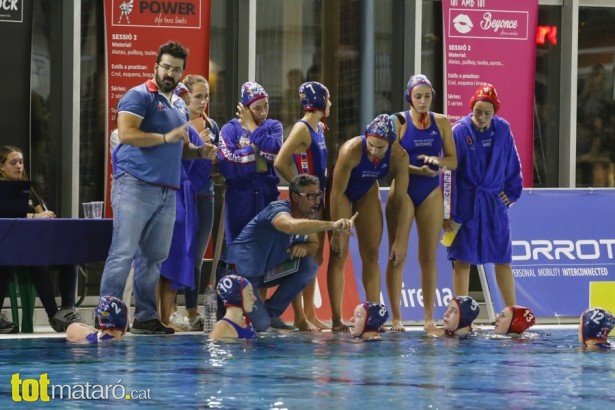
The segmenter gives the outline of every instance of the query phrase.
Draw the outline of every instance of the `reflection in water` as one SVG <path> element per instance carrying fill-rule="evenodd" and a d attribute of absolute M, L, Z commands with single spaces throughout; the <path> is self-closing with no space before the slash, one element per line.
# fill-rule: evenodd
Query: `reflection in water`
<path fill-rule="evenodd" d="M 466 339 L 425 337 L 421 332 L 385 333 L 379 342 L 358 341 L 345 334 L 261 334 L 257 340 L 224 343 L 207 340 L 200 334 L 187 334 L 163 337 L 129 335 L 119 342 L 95 345 L 69 345 L 62 339 L 5 339 L 0 354 L 4 378 L 8 380 L 13 372 L 19 371 L 22 379 L 39 378 L 40 374 L 48 373 L 51 384 L 120 384 L 127 389 L 151 389 L 149 405 L 202 406 L 208 408 L 376 408 L 384 406 L 422 408 L 480 407 L 529 408 L 585 407 L 597 408 L 615 400 L 615 392 L 602 382 L 615 372 L 614 353 L 586 352 L 579 350 L 575 329 L 545 332 L 531 332 L 521 339 L 494 336 L 489 332 L 474 338 Z M 11 385 L 0 384 L 0 402 L 11 398 Z M 53 400 L 49 405 L 64 408 L 66 404 Z M 139 399 L 121 404 L 139 404 Z"/>

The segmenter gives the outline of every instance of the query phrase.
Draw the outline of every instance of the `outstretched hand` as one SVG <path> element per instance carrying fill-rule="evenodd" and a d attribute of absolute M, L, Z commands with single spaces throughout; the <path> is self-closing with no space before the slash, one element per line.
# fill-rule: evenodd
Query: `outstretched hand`
<path fill-rule="evenodd" d="M 357 212 L 349 219 L 342 218 L 334 222 L 333 227 L 334 227 L 334 231 L 339 232 L 350 234 L 351 229 L 354 227 L 354 223 L 358 215 L 358 212 Z"/>
<path fill-rule="evenodd" d="M 345 234 L 349 235 L 351 234 L 351 230 L 354 226 L 354 223 L 358 215 L 358 211 L 349 219 L 342 218 L 337 221 L 333 222 L 333 234 L 330 239 L 330 243 L 331 253 L 336 256 L 341 258 L 344 254 L 348 243 L 348 239 L 344 236 Z"/>

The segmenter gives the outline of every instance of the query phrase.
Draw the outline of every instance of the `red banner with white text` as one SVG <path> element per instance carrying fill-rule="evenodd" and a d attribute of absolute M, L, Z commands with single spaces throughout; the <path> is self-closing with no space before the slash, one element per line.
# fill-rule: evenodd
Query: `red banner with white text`
<path fill-rule="evenodd" d="M 497 90 L 501 105 L 497 115 L 505 119 L 510 123 L 521 160 L 524 187 L 533 187 L 533 129 L 535 60 L 536 51 L 535 38 L 538 14 L 538 0 L 520 0 L 512 1 L 490 0 L 443 0 L 444 57 L 445 63 L 445 87 L 446 113 L 453 123 L 470 113 L 469 101 L 474 92 L 482 82 L 492 83 Z"/>
<path fill-rule="evenodd" d="M 154 67 L 160 45 L 170 41 L 177 41 L 189 49 L 185 74 L 194 73 L 209 78 L 210 0 L 184 0 L 180 1 L 150 0 L 105 0 L 105 36 L 107 91 L 107 139 L 116 127 L 116 109 L 118 101 L 126 91 L 154 77 Z M 110 195 L 111 179 L 111 157 L 108 149 L 107 174 L 105 197 L 105 216 L 111 217 Z"/>

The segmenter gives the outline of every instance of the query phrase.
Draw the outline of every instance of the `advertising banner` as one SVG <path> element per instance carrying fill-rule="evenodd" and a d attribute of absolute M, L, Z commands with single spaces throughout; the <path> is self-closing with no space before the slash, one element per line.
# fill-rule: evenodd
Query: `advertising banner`
<path fill-rule="evenodd" d="M 508 211 L 511 219 L 513 246 L 513 272 L 515 279 L 517 303 L 531 308 L 537 317 L 577 316 L 590 305 L 590 289 L 596 295 L 603 294 L 615 280 L 615 220 L 612 215 L 613 205 L 615 201 L 615 189 L 535 189 L 524 191 L 523 197 Z M 504 306 L 497 287 L 493 266 L 485 265 L 487 279 L 496 311 L 500 311 Z M 615 302 L 615 294 L 611 293 L 610 299 Z"/>
<path fill-rule="evenodd" d="M 510 123 L 522 164 L 523 182 L 525 187 L 533 187 L 533 121 L 535 66 L 535 35 L 537 24 L 538 0 L 503 1 L 499 0 L 444 0 L 443 5 L 443 18 L 445 75 L 445 111 L 453 123 L 471 112 L 469 105 L 470 98 L 482 82 L 492 83 L 495 87 L 501 102 L 501 107 L 497 114 L 505 119 Z"/>
<path fill-rule="evenodd" d="M 105 0 L 105 27 L 107 78 L 107 115 L 108 127 L 106 135 L 110 135 L 116 127 L 117 104 L 122 95 L 131 88 L 154 77 L 154 67 L 160 45 L 169 41 L 178 41 L 190 50 L 184 74 L 193 73 L 209 77 L 210 0 L 152 1 L 144 0 Z M 107 217 L 111 216 L 110 200 L 111 172 L 110 156 L 108 152 L 105 207 Z"/>
<path fill-rule="evenodd" d="M 415 224 L 413 225 L 410 236 L 405 266 L 403 272 L 401 299 L 401 312 L 403 321 L 420 321 L 424 320 L 423 301 L 421 286 L 421 272 L 418 260 L 418 238 Z M 437 255 L 438 274 L 436 292 L 434 312 L 434 320 L 442 319 L 447 306 L 453 296 L 452 275 L 452 264 L 447 258 L 445 247 L 439 245 Z M 379 263 L 381 271 L 381 301 L 390 306 L 386 285 L 386 268 L 389 252 L 388 233 L 385 221 L 379 255 Z M 350 236 L 349 253 L 357 287 L 361 300 L 365 300 L 365 295 L 362 284 L 362 265 L 356 236 Z M 388 188 L 381 188 L 382 209 L 384 210 L 389 191 Z"/>
<path fill-rule="evenodd" d="M 525 189 L 521 198 L 509 211 L 511 222 L 513 242 L 513 261 L 512 265 L 516 288 L 517 303 L 531 308 L 538 317 L 576 316 L 593 303 L 599 303 L 608 309 L 615 301 L 615 295 L 612 291 L 615 284 L 615 220 L 610 214 L 615 202 L 615 189 Z M 401 300 L 401 313 L 404 321 L 423 321 L 423 303 L 418 255 L 418 240 L 415 225 L 410 236 L 406 262 L 403 272 L 403 282 Z M 350 236 L 349 257 L 345 270 L 345 285 L 342 310 L 344 320 L 349 320 L 356 304 L 366 299 L 362 284 L 362 265 L 356 236 Z M 442 319 L 448 303 L 453 296 L 452 275 L 452 263 L 447 259 L 445 246 L 438 246 L 437 258 L 438 274 L 434 314 L 434 320 Z M 328 242 L 325 246 L 324 262 L 318 272 L 315 304 L 317 315 L 323 320 L 330 320 L 330 307 L 326 287 L 328 252 Z M 386 288 L 386 266 L 388 258 L 388 237 L 385 223 L 379 254 L 381 274 L 381 301 L 389 306 L 389 299 Z M 484 266 L 487 280 L 496 314 L 505 307 L 498 288 L 493 267 L 489 264 Z M 380 190 L 383 210 L 388 194 L 388 188 Z M 290 307 L 283 316 L 284 320 L 292 321 L 292 310 Z"/>

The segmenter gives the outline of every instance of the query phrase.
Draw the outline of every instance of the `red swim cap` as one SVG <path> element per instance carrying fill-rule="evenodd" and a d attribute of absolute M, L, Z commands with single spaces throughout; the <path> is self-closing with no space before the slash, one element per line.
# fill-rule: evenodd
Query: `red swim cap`
<path fill-rule="evenodd" d="M 479 87 L 475 92 L 470 101 L 470 108 L 473 109 L 474 105 L 477 101 L 486 101 L 491 103 L 494 107 L 494 114 L 498 111 L 500 106 L 500 102 L 498 98 L 497 93 L 493 85 L 489 83 L 482 83 Z"/>
<path fill-rule="evenodd" d="M 520 334 L 535 324 L 535 317 L 532 311 L 528 308 L 521 306 L 515 305 L 510 307 L 512 311 L 512 316 L 510 325 L 507 333 L 511 333 Z"/>

